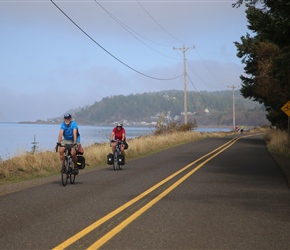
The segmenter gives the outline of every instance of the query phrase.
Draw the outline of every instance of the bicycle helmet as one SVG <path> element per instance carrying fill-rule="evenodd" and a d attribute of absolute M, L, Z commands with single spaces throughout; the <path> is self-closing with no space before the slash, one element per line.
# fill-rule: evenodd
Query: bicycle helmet
<path fill-rule="evenodd" d="M 123 125 L 122 123 L 121 123 L 117 123 L 117 127 L 121 127 L 122 129 Z"/>
<path fill-rule="evenodd" d="M 71 118 L 71 114 L 67 113 L 64 115 L 64 119 L 70 119 Z"/>

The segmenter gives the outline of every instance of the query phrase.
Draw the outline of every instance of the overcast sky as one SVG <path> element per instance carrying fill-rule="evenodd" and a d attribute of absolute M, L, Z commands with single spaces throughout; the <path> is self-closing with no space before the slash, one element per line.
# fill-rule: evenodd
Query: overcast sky
<path fill-rule="evenodd" d="M 0 0 L 0 29 L 1 33 L 0 62 L 1 73 L 0 78 L 1 95 L 0 102 L 0 122 L 17 121 L 32 121 L 60 116 L 68 110 L 93 104 L 105 97 L 115 95 L 125 95 L 175 89 L 184 90 L 183 68 L 183 53 L 181 48 L 186 48 L 187 70 L 187 91 L 198 91 L 230 90 L 229 86 L 239 86 L 244 66 L 236 55 L 237 51 L 234 42 L 247 33 L 247 22 L 244 7 L 232 8 L 234 1 L 208 0 L 167 1 L 157 0 L 100 1 L 90 0 L 50 0 Z"/>

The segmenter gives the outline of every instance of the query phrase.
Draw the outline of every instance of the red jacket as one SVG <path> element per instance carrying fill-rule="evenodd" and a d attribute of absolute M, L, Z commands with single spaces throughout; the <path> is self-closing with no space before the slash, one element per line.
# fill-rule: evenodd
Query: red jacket
<path fill-rule="evenodd" d="M 125 135 L 125 129 L 123 128 L 120 129 L 122 130 L 118 130 L 116 126 L 115 128 L 113 128 L 112 132 L 116 133 L 115 134 L 115 140 L 122 140 L 122 134 L 124 133 Z M 126 135 L 124 138 L 124 142 L 126 139 Z"/>

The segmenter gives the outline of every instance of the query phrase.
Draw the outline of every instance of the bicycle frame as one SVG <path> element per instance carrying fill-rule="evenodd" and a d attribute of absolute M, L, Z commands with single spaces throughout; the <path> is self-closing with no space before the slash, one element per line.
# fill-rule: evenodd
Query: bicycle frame
<path fill-rule="evenodd" d="M 117 156 L 122 155 L 120 145 L 121 145 L 121 141 L 117 140 L 113 140 L 116 144 L 115 150 L 113 156 L 114 161 L 113 162 L 113 169 L 116 170 L 117 170 L 117 166 L 118 167 L 120 171 L 122 168 L 122 161 L 120 157 Z"/>
<path fill-rule="evenodd" d="M 74 184 L 75 180 L 75 174 L 71 166 L 72 166 L 71 148 L 73 147 L 73 144 L 63 144 L 65 145 L 60 145 L 60 147 L 64 147 L 65 149 L 65 154 L 64 159 L 62 163 L 61 174 L 62 185 L 65 186 L 66 186 L 68 179 L 70 179 L 70 183 L 73 184 Z"/>

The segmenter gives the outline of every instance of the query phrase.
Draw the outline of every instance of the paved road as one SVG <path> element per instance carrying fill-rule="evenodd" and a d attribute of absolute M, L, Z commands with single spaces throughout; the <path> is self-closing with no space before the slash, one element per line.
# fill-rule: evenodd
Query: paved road
<path fill-rule="evenodd" d="M 260 135 L 245 135 L 237 139 L 233 137 L 208 139 L 179 146 L 141 159 L 129 161 L 121 171 L 114 171 L 109 166 L 87 173 L 82 173 L 77 177 L 75 185 L 60 186 L 60 178 L 45 184 L 0 196 L 0 249 L 53 249 L 54 247 L 72 249 L 200 249 L 290 249 L 290 192 L 285 178 L 277 165 L 268 152 Z"/>

